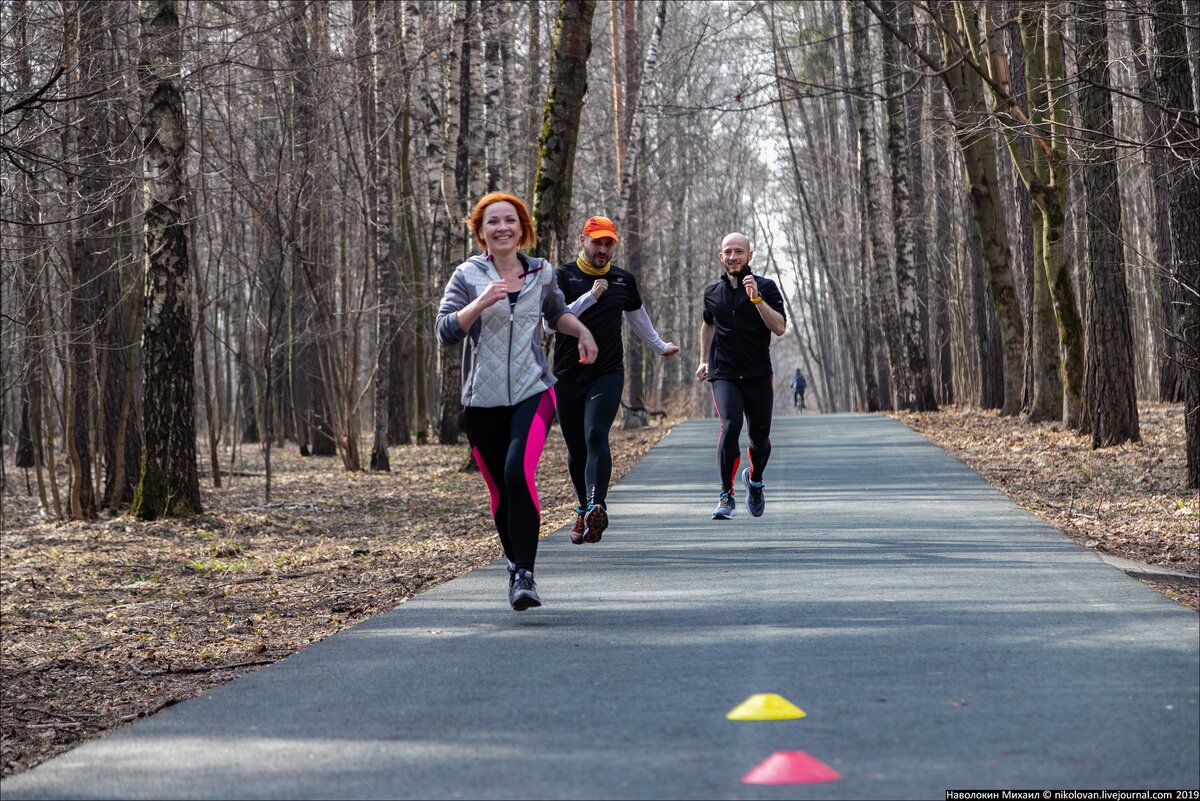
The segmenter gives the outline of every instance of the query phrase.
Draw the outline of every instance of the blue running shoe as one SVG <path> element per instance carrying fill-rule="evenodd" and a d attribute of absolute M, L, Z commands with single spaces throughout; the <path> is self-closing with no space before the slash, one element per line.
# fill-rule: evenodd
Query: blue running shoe
<path fill-rule="evenodd" d="M 748 467 L 742 471 L 742 476 L 743 482 L 747 490 L 747 496 L 746 501 L 747 511 L 753 516 L 757 517 L 762 516 L 765 510 L 764 486 L 763 482 L 752 482 L 750 478 L 750 468 Z"/>
<path fill-rule="evenodd" d="M 718 505 L 713 511 L 712 515 L 712 519 L 729 519 L 736 515 L 736 505 L 733 492 L 731 490 L 722 492 Z"/>
<path fill-rule="evenodd" d="M 608 524 L 608 519 L 605 508 L 599 504 L 591 504 L 584 519 L 584 529 L 582 537 L 583 541 L 589 543 L 599 542 Z"/>

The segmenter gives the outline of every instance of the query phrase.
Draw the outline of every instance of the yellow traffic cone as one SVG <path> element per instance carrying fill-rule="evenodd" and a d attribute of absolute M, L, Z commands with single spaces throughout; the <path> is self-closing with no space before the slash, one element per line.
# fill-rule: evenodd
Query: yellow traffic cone
<path fill-rule="evenodd" d="M 794 719 L 806 717 L 806 713 L 778 694 L 770 693 L 759 693 L 751 696 L 728 713 L 726 717 L 730 720 L 779 720 Z"/>

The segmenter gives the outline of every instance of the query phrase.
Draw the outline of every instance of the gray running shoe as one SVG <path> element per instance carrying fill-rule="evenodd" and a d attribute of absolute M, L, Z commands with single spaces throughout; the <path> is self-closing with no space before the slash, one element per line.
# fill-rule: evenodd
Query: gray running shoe
<path fill-rule="evenodd" d="M 532 571 L 519 569 L 510 575 L 509 594 L 509 603 L 515 611 L 523 611 L 528 608 L 541 606 L 541 602 Z"/>
<path fill-rule="evenodd" d="M 748 467 L 742 471 L 742 476 L 743 482 L 747 490 L 747 496 L 746 501 L 747 511 L 753 516 L 757 517 L 762 516 L 765 510 L 764 485 L 762 482 L 752 482 L 750 478 L 750 468 Z"/>
<path fill-rule="evenodd" d="M 712 519 L 729 519 L 736 515 L 736 506 L 733 491 L 724 491 L 721 495 L 718 505 L 713 511 L 712 515 Z"/>

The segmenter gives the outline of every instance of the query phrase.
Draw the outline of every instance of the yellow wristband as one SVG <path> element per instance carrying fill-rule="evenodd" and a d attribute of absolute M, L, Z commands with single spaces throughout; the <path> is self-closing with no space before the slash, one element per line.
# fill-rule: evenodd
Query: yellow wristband
<path fill-rule="evenodd" d="M 751 296 L 750 300 L 753 304 L 757 304 L 761 302 L 762 302 L 763 299 L 761 295 L 758 296 L 752 297 Z"/>

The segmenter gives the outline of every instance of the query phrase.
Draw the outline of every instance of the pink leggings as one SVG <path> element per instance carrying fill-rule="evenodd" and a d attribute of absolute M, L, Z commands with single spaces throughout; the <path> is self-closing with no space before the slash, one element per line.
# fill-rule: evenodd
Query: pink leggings
<path fill-rule="evenodd" d="M 464 426 L 472 446 L 474 458 L 489 489 L 492 515 L 507 559 L 519 569 L 534 570 L 540 527 L 540 508 L 536 485 L 536 470 L 554 414 L 555 402 L 553 390 L 547 390 L 510 407 L 465 407 Z"/>

